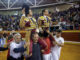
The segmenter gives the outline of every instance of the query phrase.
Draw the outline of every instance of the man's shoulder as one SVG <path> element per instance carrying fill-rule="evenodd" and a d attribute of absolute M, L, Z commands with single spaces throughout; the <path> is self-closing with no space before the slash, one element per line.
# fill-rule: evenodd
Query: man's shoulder
<path fill-rule="evenodd" d="M 29 20 L 29 18 L 25 17 L 24 19 L 25 21 Z"/>
<path fill-rule="evenodd" d="M 39 19 L 45 19 L 44 16 L 40 16 Z"/>

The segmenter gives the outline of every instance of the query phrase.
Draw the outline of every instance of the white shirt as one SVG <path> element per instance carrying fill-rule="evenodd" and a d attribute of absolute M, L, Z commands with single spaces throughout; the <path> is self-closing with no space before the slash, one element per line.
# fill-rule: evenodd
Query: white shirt
<path fill-rule="evenodd" d="M 47 21 L 47 16 L 44 15 L 44 17 Z"/>
<path fill-rule="evenodd" d="M 20 53 L 16 53 L 13 51 L 15 48 L 19 48 L 23 45 L 20 43 L 18 44 L 14 42 L 11 42 L 10 47 L 10 56 L 12 56 L 12 57 L 17 59 L 17 58 L 21 57 L 21 53 L 19 52 Z"/>
<path fill-rule="evenodd" d="M 53 51 L 52 52 L 58 55 L 59 56 L 60 56 L 61 46 L 59 46 L 56 44 L 52 49 Z M 60 37 L 58 39 L 55 35 L 54 38 L 56 41 L 56 42 L 60 44 L 64 43 L 64 38 Z"/>

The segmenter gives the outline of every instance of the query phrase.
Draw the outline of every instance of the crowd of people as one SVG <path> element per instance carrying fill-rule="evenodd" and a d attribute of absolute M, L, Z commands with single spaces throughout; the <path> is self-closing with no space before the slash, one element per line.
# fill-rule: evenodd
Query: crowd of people
<path fill-rule="evenodd" d="M 75 8 L 77 7 L 72 7 L 68 9 L 69 10 L 63 11 L 57 12 L 57 11 L 53 13 L 49 11 L 49 15 L 52 19 L 51 20 L 53 23 L 53 29 L 55 30 L 56 29 L 69 30 L 79 30 L 80 28 L 80 7 Z M 20 25 L 19 26 L 21 16 L 17 16 L 13 15 L 14 16 L 8 16 L 0 15 L 0 31 L 4 31 L 5 30 L 9 31 L 16 30 L 21 30 Z M 35 14 L 32 15 L 36 18 L 36 23 L 37 23 L 39 16 L 43 14 L 42 13 L 37 15 Z"/>
<path fill-rule="evenodd" d="M 0 15 L 0 31 L 6 31 L 19 30 L 20 29 L 19 24 L 20 16 L 12 15 L 13 16 L 8 16 Z"/>
<path fill-rule="evenodd" d="M 53 19 L 51 20 L 58 22 L 58 26 L 60 26 L 60 29 L 67 30 L 79 30 L 80 28 L 80 7 L 72 7 L 68 9 L 68 10 L 60 12 L 57 12 L 52 15 Z"/>

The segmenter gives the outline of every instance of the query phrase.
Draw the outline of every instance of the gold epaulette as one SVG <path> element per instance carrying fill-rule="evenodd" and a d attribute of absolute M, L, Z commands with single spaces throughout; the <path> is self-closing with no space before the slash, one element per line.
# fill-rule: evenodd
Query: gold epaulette
<path fill-rule="evenodd" d="M 44 16 L 40 16 L 39 19 L 41 20 L 45 20 Z"/>

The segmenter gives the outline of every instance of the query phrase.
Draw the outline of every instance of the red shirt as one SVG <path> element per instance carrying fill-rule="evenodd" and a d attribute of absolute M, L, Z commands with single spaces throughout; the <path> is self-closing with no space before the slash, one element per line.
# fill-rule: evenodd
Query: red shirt
<path fill-rule="evenodd" d="M 49 38 L 51 43 L 51 47 L 52 47 L 55 45 L 51 42 L 55 41 L 53 37 L 50 35 L 49 34 Z"/>
<path fill-rule="evenodd" d="M 50 40 L 47 36 L 47 38 L 43 38 L 44 40 L 47 44 L 47 48 L 44 52 L 43 54 L 48 54 L 52 51 L 50 51 L 51 49 L 51 45 Z"/>

